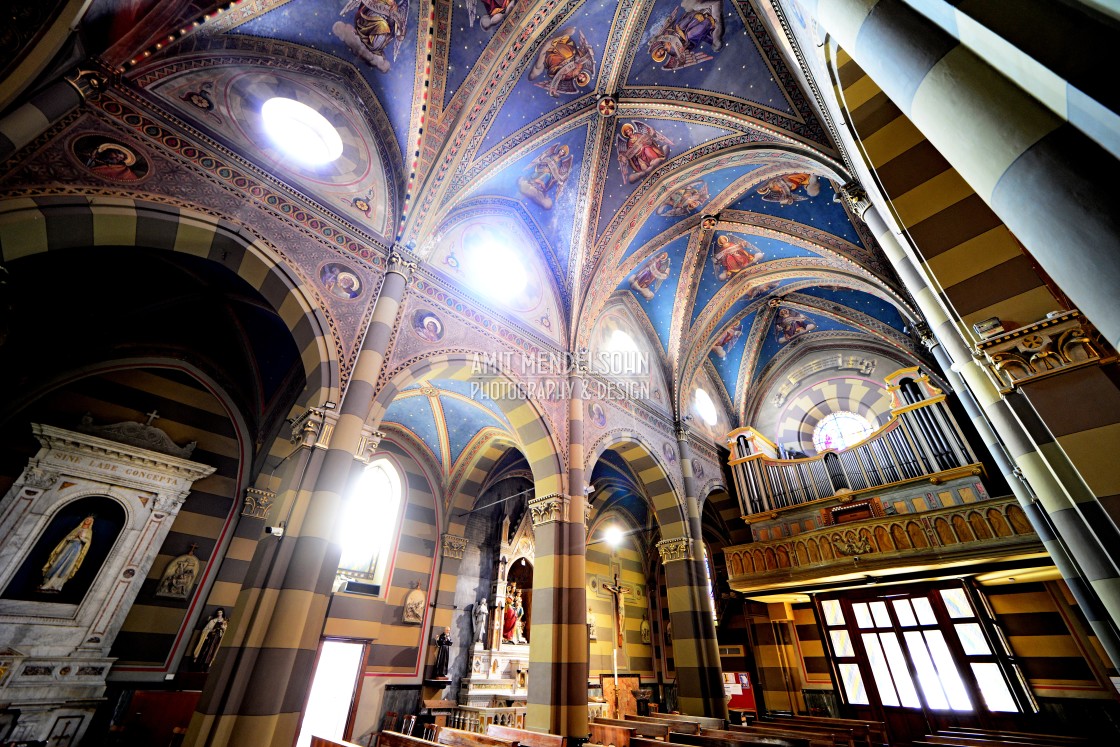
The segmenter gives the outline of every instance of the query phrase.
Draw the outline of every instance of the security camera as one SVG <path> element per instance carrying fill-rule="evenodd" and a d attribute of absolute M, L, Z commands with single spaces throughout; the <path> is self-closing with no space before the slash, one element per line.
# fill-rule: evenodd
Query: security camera
<path fill-rule="evenodd" d="M 281 524 L 280 526 L 266 526 L 264 532 L 278 538 L 282 537 L 284 533 L 284 528 Z"/>

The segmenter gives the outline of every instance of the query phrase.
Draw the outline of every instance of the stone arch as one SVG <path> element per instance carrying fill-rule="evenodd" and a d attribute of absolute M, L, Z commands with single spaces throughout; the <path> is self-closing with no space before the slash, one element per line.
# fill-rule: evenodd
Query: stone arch
<path fill-rule="evenodd" d="M 527 395 L 524 399 L 504 398 L 495 401 L 514 431 L 513 438 L 532 469 L 537 496 L 566 493 L 566 481 L 559 455 L 554 429 L 550 427 L 543 412 Z M 398 393 L 414 383 L 424 380 L 441 379 L 464 381 L 479 374 L 480 363 L 473 353 L 444 351 L 407 362 L 385 377 L 386 382 L 375 396 L 366 424 L 376 429 Z M 524 394 L 519 381 L 503 372 L 486 365 L 483 373 L 504 379 Z"/>
<path fill-rule="evenodd" d="M 677 492 L 657 451 L 651 447 L 643 435 L 627 430 L 617 430 L 606 434 L 592 451 L 593 456 L 587 475 L 605 451 L 612 450 L 623 458 L 643 488 L 661 530 L 662 537 L 666 539 L 689 536 L 686 516 Z"/>
<path fill-rule="evenodd" d="M 453 534 L 461 534 L 466 524 L 465 512 L 472 510 L 478 497 L 487 488 L 485 484 L 498 460 L 510 449 L 518 448 L 513 438 L 507 435 L 493 434 L 478 450 L 452 477 L 449 490 L 446 495 L 448 531 Z"/>
<path fill-rule="evenodd" d="M 91 247 L 132 247 L 174 252 L 210 260 L 227 268 L 259 292 L 289 329 L 303 363 L 306 385 L 296 404 L 300 409 L 340 400 L 341 368 L 331 323 L 311 292 L 275 251 L 261 240 L 243 235 L 245 229 L 205 213 L 138 200 L 116 199 L 111 204 L 95 203 L 94 198 L 76 195 L 63 198 L 29 198 L 0 202 L 0 263 L 8 263 L 27 256 L 66 249 L 87 249 Z"/>

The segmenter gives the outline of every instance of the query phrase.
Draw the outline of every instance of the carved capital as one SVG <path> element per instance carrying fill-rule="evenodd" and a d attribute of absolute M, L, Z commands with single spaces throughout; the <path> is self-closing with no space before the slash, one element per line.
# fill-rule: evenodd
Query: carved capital
<path fill-rule="evenodd" d="M 41 490 L 46 490 L 52 487 L 59 478 L 58 472 L 53 470 L 47 470 L 37 467 L 29 467 L 24 473 L 22 480 L 23 487 Z"/>
<path fill-rule="evenodd" d="M 108 83 L 107 78 L 98 71 L 78 69 L 72 74 L 65 77 L 64 80 L 77 91 L 83 99 L 88 98 L 89 96 L 98 94 L 106 89 Z"/>
<path fill-rule="evenodd" d="M 873 206 L 866 191 L 857 181 L 851 181 L 844 185 L 840 190 L 840 196 L 844 203 L 851 212 L 862 220 L 865 220 L 865 214 Z"/>
<path fill-rule="evenodd" d="M 694 559 L 692 544 L 692 540 L 688 538 L 678 538 L 662 540 L 657 543 L 657 548 L 661 558 L 662 564 L 666 564 L 670 562 Z"/>
<path fill-rule="evenodd" d="M 329 439 L 329 430 L 326 426 L 327 420 L 327 410 L 320 408 L 309 408 L 304 413 L 289 421 L 291 426 L 290 443 L 306 447 L 317 446 L 325 447 Z"/>
<path fill-rule="evenodd" d="M 460 559 L 463 557 L 467 544 L 467 539 L 463 537 L 447 534 L 441 535 L 442 551 L 442 555 L 447 558 Z"/>
<path fill-rule="evenodd" d="M 1003 393 L 1010 392 L 1022 384 L 1065 372 L 1080 367 L 1111 362 L 1116 358 L 1094 327 L 1076 310 L 1053 313 L 1042 320 L 982 341 L 977 346 L 983 362 L 996 378 Z"/>
<path fill-rule="evenodd" d="M 533 526 L 536 527 L 548 523 L 569 521 L 570 497 L 557 493 L 535 497 L 527 501 Z"/>
<path fill-rule="evenodd" d="M 384 438 L 385 434 L 380 431 L 369 431 L 362 434 L 359 444 L 356 450 L 355 457 L 361 461 L 368 464 L 379 447 L 380 442 Z"/>
<path fill-rule="evenodd" d="M 408 280 L 417 267 L 417 263 L 409 258 L 404 247 L 396 243 L 390 251 L 387 264 L 387 271 L 398 274 Z"/>
<path fill-rule="evenodd" d="M 275 494 L 271 491 L 260 489 L 250 487 L 246 489 L 243 508 L 241 515 L 254 518 L 268 519 L 271 508 L 275 498 Z"/>

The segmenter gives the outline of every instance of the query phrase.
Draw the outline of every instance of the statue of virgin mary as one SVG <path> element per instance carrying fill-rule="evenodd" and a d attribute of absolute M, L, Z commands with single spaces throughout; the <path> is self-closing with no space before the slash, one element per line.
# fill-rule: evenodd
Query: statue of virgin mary
<path fill-rule="evenodd" d="M 78 571 L 92 543 L 94 518 L 91 514 L 85 518 L 55 546 L 42 570 L 43 580 L 39 587 L 39 591 L 54 592 L 61 591 L 63 587 Z"/>

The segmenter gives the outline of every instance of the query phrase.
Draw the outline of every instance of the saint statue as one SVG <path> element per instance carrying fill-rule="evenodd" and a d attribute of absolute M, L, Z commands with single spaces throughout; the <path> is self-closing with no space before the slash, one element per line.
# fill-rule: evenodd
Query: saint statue
<path fill-rule="evenodd" d="M 485 599 L 478 601 L 474 614 L 474 638 L 477 643 L 485 643 L 487 632 L 488 608 Z"/>
<path fill-rule="evenodd" d="M 640 626 L 640 634 L 642 643 L 647 644 L 651 643 L 651 630 L 648 618 L 648 613 L 644 613 Z"/>
<path fill-rule="evenodd" d="M 197 545 L 192 545 L 188 553 L 171 560 L 165 569 L 156 591 L 156 596 L 183 599 L 189 598 L 191 592 L 200 567 L 199 560 L 194 555 L 194 551 Z"/>
<path fill-rule="evenodd" d="M 518 621 L 514 596 L 507 596 L 503 615 L 502 636 L 503 643 L 515 643 L 515 632 L 517 621 Z"/>
<path fill-rule="evenodd" d="M 433 679 L 448 679 L 448 674 L 450 651 L 453 642 L 450 636 L 450 628 L 446 626 L 437 638 L 435 643 L 437 651 L 433 667 Z"/>
<path fill-rule="evenodd" d="M 524 644 L 528 643 L 524 631 L 524 619 L 525 613 L 522 596 L 520 591 L 515 593 L 514 602 L 516 619 L 514 629 L 513 642 L 517 644 Z"/>
<path fill-rule="evenodd" d="M 38 587 L 40 591 L 59 592 L 63 587 L 78 571 L 82 564 L 92 542 L 94 518 L 91 514 L 84 519 L 55 546 L 42 570 L 43 583 Z"/>
<path fill-rule="evenodd" d="M 199 641 L 193 653 L 195 665 L 202 671 L 208 671 L 215 657 L 222 639 L 228 627 L 228 623 L 223 608 L 218 608 L 208 620 L 200 635 Z"/>

